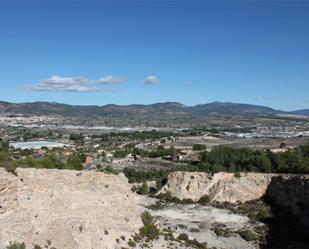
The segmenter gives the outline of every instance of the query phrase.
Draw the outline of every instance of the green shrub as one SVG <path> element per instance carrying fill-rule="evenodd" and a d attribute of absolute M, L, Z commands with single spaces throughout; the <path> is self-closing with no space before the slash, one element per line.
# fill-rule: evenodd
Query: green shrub
<path fill-rule="evenodd" d="M 136 244 L 133 240 L 129 240 L 128 243 L 129 246 L 131 247 L 135 247 L 136 245 Z"/>
<path fill-rule="evenodd" d="M 243 230 L 239 232 L 240 236 L 247 241 L 251 241 L 256 240 L 258 239 L 257 235 L 251 231 L 247 229 L 245 230 Z"/>
<path fill-rule="evenodd" d="M 198 203 L 202 205 L 208 205 L 210 201 L 210 197 L 207 195 L 202 196 L 199 200 Z"/>
<path fill-rule="evenodd" d="M 160 231 L 159 230 L 154 223 L 153 219 L 149 212 L 145 211 L 146 212 L 143 212 L 141 216 L 144 226 L 141 228 L 140 229 L 140 233 L 141 237 L 145 237 L 150 240 L 158 239 Z"/>
<path fill-rule="evenodd" d="M 257 215 L 258 220 L 262 220 L 261 221 L 272 217 L 272 216 L 269 210 L 265 209 L 261 209 L 261 211 L 260 209 Z"/>
<path fill-rule="evenodd" d="M 158 195 L 157 194 L 157 198 L 164 202 L 170 203 L 185 204 L 191 204 L 196 203 L 191 199 L 187 198 L 182 200 L 176 197 L 174 197 L 168 192 L 163 194 L 162 193 Z"/>
<path fill-rule="evenodd" d="M 69 169 L 79 170 L 83 170 L 83 166 L 82 162 L 83 163 L 81 158 L 79 154 L 75 153 L 71 155 L 70 155 L 67 161 L 67 163 L 66 167 Z"/>
<path fill-rule="evenodd" d="M 149 193 L 149 189 L 146 183 L 144 182 L 139 188 L 138 186 L 137 193 L 143 195 L 147 195 Z"/>
<path fill-rule="evenodd" d="M 190 240 L 187 234 L 183 233 L 181 233 L 178 237 L 178 239 L 184 242 L 185 242 L 186 247 L 194 248 L 199 249 L 207 249 L 207 244 L 205 243 L 201 243 L 196 240 L 197 239 Z"/>
<path fill-rule="evenodd" d="M 208 249 L 207 244 L 205 243 L 201 243 L 199 242 L 195 239 L 191 240 L 188 240 L 186 243 L 186 244 L 188 247 L 192 247 L 198 249 Z"/>
<path fill-rule="evenodd" d="M 184 233 L 181 233 L 178 237 L 178 239 L 184 241 L 188 241 L 189 239 L 188 235 Z"/>
<path fill-rule="evenodd" d="M 236 172 L 234 175 L 234 177 L 238 178 L 242 176 L 241 175 L 240 172 Z"/>
<path fill-rule="evenodd" d="M 6 247 L 6 249 L 26 249 L 25 243 L 24 242 L 20 243 L 15 241 L 13 242 L 11 241 L 9 245 L 9 246 Z"/>
<path fill-rule="evenodd" d="M 206 149 L 206 145 L 200 144 L 193 144 L 192 148 L 194 151 L 198 151 L 205 150 Z"/>
<path fill-rule="evenodd" d="M 0 160 L 1 162 L 6 161 L 10 161 L 11 160 L 10 156 L 7 152 L 3 151 L 0 151 Z"/>
<path fill-rule="evenodd" d="M 104 169 L 100 170 L 105 173 L 110 174 L 118 175 L 119 173 L 120 172 L 112 167 L 113 166 L 107 165 Z"/>
<path fill-rule="evenodd" d="M 217 236 L 225 237 L 229 237 L 231 236 L 231 232 L 229 230 L 222 226 L 218 225 L 216 225 L 212 230 L 214 231 Z"/>

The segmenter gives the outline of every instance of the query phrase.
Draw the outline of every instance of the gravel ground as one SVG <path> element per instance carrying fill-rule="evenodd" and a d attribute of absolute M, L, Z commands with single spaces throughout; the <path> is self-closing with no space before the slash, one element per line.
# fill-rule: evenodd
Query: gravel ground
<path fill-rule="evenodd" d="M 244 216 L 232 213 L 228 210 L 220 209 L 209 206 L 202 206 L 198 204 L 168 204 L 164 209 L 152 210 L 146 207 L 155 203 L 156 199 L 140 195 L 136 195 L 135 200 L 141 213 L 142 211 L 148 210 L 154 218 L 158 227 L 161 229 L 168 228 L 174 232 L 174 237 L 177 237 L 179 234 L 184 233 L 188 235 L 190 239 L 195 239 L 200 242 L 206 242 L 210 248 L 212 247 L 228 249 L 252 249 L 259 248 L 254 243 L 248 242 L 242 238 L 238 234 L 232 233 L 243 229 L 252 228 L 248 218 Z M 160 239 L 149 244 L 153 248 L 189 248 L 177 243 L 173 242 L 173 244 L 160 238 Z M 218 236 L 210 229 L 217 224 L 223 224 L 225 228 L 231 231 L 231 236 L 227 237 L 222 236 Z"/>

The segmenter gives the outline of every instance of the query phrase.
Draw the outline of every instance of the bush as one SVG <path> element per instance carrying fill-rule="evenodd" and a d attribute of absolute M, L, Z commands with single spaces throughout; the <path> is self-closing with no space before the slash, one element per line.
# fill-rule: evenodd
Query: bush
<path fill-rule="evenodd" d="M 198 203 L 202 205 L 208 205 L 210 201 L 210 197 L 207 195 L 202 196 L 199 200 Z"/>
<path fill-rule="evenodd" d="M 238 178 L 242 176 L 241 175 L 240 172 L 236 172 L 234 175 L 234 177 Z"/>
<path fill-rule="evenodd" d="M 131 247 L 135 247 L 136 245 L 136 244 L 133 240 L 129 240 L 128 243 L 129 246 Z"/>
<path fill-rule="evenodd" d="M 157 198 L 164 202 L 170 203 L 185 204 L 193 204 L 195 203 L 192 199 L 188 198 L 182 200 L 176 197 L 173 197 L 170 192 L 169 192 L 162 194 L 161 192 L 158 196 L 157 194 Z"/>
<path fill-rule="evenodd" d="M 0 160 L 1 162 L 6 161 L 10 161 L 11 160 L 10 156 L 7 152 L 3 151 L 0 151 Z"/>
<path fill-rule="evenodd" d="M 194 151 L 198 151 L 205 150 L 206 149 L 206 145 L 200 144 L 193 144 L 192 148 Z"/>
<path fill-rule="evenodd" d="M 142 195 L 146 195 L 150 192 L 149 191 L 147 184 L 144 182 L 139 188 L 138 186 L 137 192 L 138 194 Z"/>
<path fill-rule="evenodd" d="M 108 165 L 102 170 L 101 171 L 105 173 L 110 174 L 118 175 L 119 173 L 119 171 L 118 170 L 113 168 L 112 166 Z"/>
<path fill-rule="evenodd" d="M 81 158 L 78 154 L 74 153 L 75 154 L 70 155 L 67 161 L 67 167 L 68 169 L 81 170 L 83 169 L 82 159 Z"/>
<path fill-rule="evenodd" d="M 159 230 L 154 223 L 153 219 L 149 212 L 145 211 L 146 212 L 143 212 L 141 216 L 144 227 L 140 228 L 140 233 L 141 237 L 145 237 L 150 240 L 158 239 L 160 231 Z"/>
<path fill-rule="evenodd" d="M 228 229 L 227 229 L 225 225 L 221 223 L 214 223 L 214 226 L 211 228 L 217 236 L 226 237 L 232 236 L 231 235 L 231 231 Z"/>
<path fill-rule="evenodd" d="M 251 231 L 247 229 L 245 230 L 244 230 L 239 233 L 241 237 L 247 241 L 251 241 L 256 240 L 258 239 L 257 235 Z"/>
<path fill-rule="evenodd" d="M 178 237 L 178 239 L 184 241 L 188 241 L 189 239 L 188 235 L 184 233 L 181 233 Z"/>
<path fill-rule="evenodd" d="M 178 237 L 178 239 L 185 242 L 186 247 L 194 248 L 199 249 L 207 249 L 207 244 L 205 243 L 201 243 L 196 240 L 197 239 L 190 240 L 187 234 L 183 233 L 181 233 Z"/>
<path fill-rule="evenodd" d="M 15 241 L 14 242 L 10 242 L 9 246 L 6 247 L 6 249 L 26 249 L 26 247 L 24 242 L 20 243 Z"/>

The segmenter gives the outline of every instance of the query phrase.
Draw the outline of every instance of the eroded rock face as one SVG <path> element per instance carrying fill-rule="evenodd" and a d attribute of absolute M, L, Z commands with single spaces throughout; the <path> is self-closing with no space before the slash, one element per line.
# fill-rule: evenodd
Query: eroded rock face
<path fill-rule="evenodd" d="M 211 201 L 223 202 L 227 201 L 228 202 L 234 203 L 238 201 L 244 202 L 261 198 L 265 193 L 268 186 L 272 178 L 273 174 L 249 173 L 241 173 L 240 177 L 236 177 L 234 173 L 217 173 L 213 175 L 201 172 L 174 172 L 169 174 L 167 184 L 163 187 L 159 193 L 171 193 L 171 195 L 180 199 L 191 199 L 197 202 L 202 196 L 206 195 L 209 196 Z"/>
<path fill-rule="evenodd" d="M 123 176 L 107 175 L 103 173 L 70 171 L 66 170 L 40 169 L 16 169 L 17 176 L 0 169 L 0 249 L 6 248 L 10 241 L 26 242 L 27 248 L 33 248 L 35 244 L 44 247 L 48 239 L 56 249 L 66 249 L 117 248 L 116 239 L 123 235 L 127 238 L 141 227 L 142 223 L 134 202 L 127 179 Z"/>

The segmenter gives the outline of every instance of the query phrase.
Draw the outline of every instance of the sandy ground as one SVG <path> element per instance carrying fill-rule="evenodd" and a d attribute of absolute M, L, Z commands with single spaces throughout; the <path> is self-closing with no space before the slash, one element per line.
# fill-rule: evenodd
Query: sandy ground
<path fill-rule="evenodd" d="M 157 224 L 160 229 L 169 228 L 173 231 L 176 238 L 181 233 L 186 233 L 191 239 L 195 239 L 200 242 L 206 242 L 209 247 L 213 247 L 225 249 L 253 249 L 258 247 L 252 243 L 246 241 L 236 234 L 228 237 L 217 236 L 210 228 L 216 223 L 224 224 L 229 229 L 236 232 L 244 228 L 250 228 L 251 226 L 247 217 L 242 215 L 234 214 L 227 210 L 219 209 L 209 206 L 202 206 L 198 204 L 182 205 L 184 204 L 170 204 L 165 208 L 157 210 L 152 210 L 145 208 L 148 206 L 156 202 L 156 199 L 140 195 L 136 195 L 135 200 L 141 213 L 146 210 L 150 212 L 155 219 Z M 171 248 L 184 248 L 179 244 L 170 245 L 167 241 L 159 240 L 153 242 L 152 248 L 167 248 L 167 244 Z"/>

